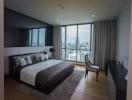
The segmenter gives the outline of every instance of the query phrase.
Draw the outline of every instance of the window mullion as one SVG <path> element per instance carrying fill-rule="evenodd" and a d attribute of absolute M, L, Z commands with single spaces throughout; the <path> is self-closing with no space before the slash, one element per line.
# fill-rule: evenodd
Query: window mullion
<path fill-rule="evenodd" d="M 76 63 L 77 61 L 78 54 L 77 56 L 78 50 L 78 24 L 77 26 L 77 35 L 76 40 L 77 38 L 76 49 Z"/>
<path fill-rule="evenodd" d="M 91 52 L 92 54 L 92 36 L 93 30 L 92 29 L 93 27 L 91 22 L 90 27 L 90 57 L 92 56 Z M 91 59 L 90 58 L 90 60 L 91 60 Z"/>
<path fill-rule="evenodd" d="M 90 24 L 90 50 L 91 52 L 91 47 L 92 35 L 92 24 Z"/>
<path fill-rule="evenodd" d="M 38 35 L 37 40 L 37 46 L 39 46 L 39 28 L 38 30 L 38 34 L 37 37 Z"/>
<path fill-rule="evenodd" d="M 66 51 L 67 45 L 66 47 L 67 41 L 66 42 L 67 37 L 67 27 L 65 25 L 65 61 L 66 59 Z"/>
<path fill-rule="evenodd" d="M 31 46 L 33 46 L 33 29 L 31 29 Z"/>

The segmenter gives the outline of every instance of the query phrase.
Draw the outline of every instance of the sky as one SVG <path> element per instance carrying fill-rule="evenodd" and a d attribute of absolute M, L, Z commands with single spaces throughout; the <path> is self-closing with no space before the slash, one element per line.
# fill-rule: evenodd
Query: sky
<path fill-rule="evenodd" d="M 82 43 L 89 42 L 90 40 L 90 31 L 91 27 L 90 29 L 90 24 L 85 24 L 87 25 L 78 25 L 78 34 L 79 42 Z M 75 43 L 75 40 L 77 36 L 77 26 L 76 25 L 74 26 L 67 26 L 67 39 L 68 43 Z M 64 29 L 63 32 L 65 32 Z M 64 39 L 64 36 L 63 37 Z"/>

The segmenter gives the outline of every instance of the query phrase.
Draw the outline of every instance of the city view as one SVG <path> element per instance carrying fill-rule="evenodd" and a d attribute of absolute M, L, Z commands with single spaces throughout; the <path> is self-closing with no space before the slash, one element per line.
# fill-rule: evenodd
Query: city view
<path fill-rule="evenodd" d="M 85 25 L 78 25 L 78 31 L 77 29 L 77 25 L 72 26 L 62 27 L 62 58 L 68 60 L 80 62 L 84 62 L 85 60 L 85 55 L 88 54 L 89 58 L 91 61 L 92 63 L 93 59 L 92 44 L 92 39 L 93 37 L 91 31 L 91 24 L 87 24 Z M 65 33 L 66 32 L 68 33 Z"/>

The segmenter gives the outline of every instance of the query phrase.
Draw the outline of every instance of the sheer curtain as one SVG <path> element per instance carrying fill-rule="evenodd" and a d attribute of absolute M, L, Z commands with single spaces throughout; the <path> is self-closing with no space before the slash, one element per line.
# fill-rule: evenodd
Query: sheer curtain
<path fill-rule="evenodd" d="M 61 27 L 59 26 L 54 26 L 53 39 L 53 44 L 55 51 L 54 56 L 58 58 L 59 59 L 63 58 L 62 57 L 62 50 L 61 52 L 62 48 L 62 40 L 61 31 Z"/>
<path fill-rule="evenodd" d="M 106 68 L 106 64 L 107 60 L 115 60 L 115 56 L 116 42 L 116 21 L 99 21 L 101 22 L 96 22 L 95 21 L 93 30 L 94 32 L 94 63 L 98 65 L 100 65 L 101 70 L 104 70 Z"/>

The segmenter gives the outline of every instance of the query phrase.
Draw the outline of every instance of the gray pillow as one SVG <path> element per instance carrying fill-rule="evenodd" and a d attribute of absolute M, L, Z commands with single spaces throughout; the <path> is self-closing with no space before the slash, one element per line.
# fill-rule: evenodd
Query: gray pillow
<path fill-rule="evenodd" d="M 25 59 L 27 65 L 30 64 L 32 64 L 32 61 L 30 56 L 27 56 L 23 59 Z"/>
<path fill-rule="evenodd" d="M 40 53 L 36 54 L 34 56 L 35 60 L 34 58 L 35 62 L 40 62 L 41 60 Z"/>
<path fill-rule="evenodd" d="M 23 66 L 21 67 L 28 65 L 28 64 L 32 64 L 32 62 L 30 56 L 16 56 L 18 57 L 14 57 L 15 65 L 16 66 Z"/>
<path fill-rule="evenodd" d="M 24 58 L 25 57 L 19 57 L 17 58 L 20 63 L 20 66 L 24 66 L 28 64 L 26 62 Z"/>

